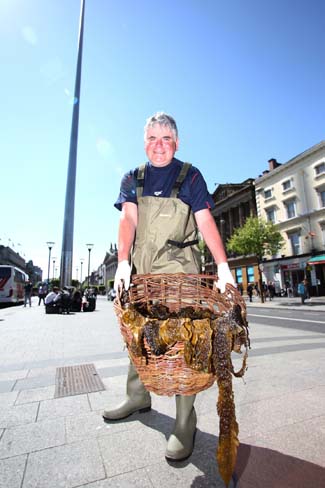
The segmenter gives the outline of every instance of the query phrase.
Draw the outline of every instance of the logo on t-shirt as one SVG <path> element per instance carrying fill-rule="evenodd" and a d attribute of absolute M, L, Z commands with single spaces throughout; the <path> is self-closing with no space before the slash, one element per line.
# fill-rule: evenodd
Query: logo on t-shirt
<path fill-rule="evenodd" d="M 155 196 L 159 196 L 164 192 L 160 191 L 155 191 L 154 194 Z"/>

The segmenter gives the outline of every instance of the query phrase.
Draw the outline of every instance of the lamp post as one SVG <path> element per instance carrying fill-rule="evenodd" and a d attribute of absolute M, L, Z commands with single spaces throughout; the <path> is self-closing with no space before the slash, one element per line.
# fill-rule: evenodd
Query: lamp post
<path fill-rule="evenodd" d="M 56 257 L 52 257 L 53 268 L 52 268 L 53 270 L 52 274 L 53 276 L 53 280 L 55 277 L 55 267 L 56 259 L 57 259 Z"/>
<path fill-rule="evenodd" d="M 49 250 L 48 265 L 48 283 L 49 285 L 50 273 L 50 263 L 51 255 L 51 251 L 55 243 L 51 241 L 49 241 L 45 244 L 47 244 Z"/>
<path fill-rule="evenodd" d="M 88 257 L 88 281 L 87 285 L 89 289 L 90 281 L 90 255 L 93 245 L 88 243 L 87 245 L 86 243 L 86 245 L 88 249 L 88 254 L 89 252 Z"/>
<path fill-rule="evenodd" d="M 82 286 L 82 268 L 84 260 L 84 258 L 81 258 L 80 261 L 80 282 Z"/>

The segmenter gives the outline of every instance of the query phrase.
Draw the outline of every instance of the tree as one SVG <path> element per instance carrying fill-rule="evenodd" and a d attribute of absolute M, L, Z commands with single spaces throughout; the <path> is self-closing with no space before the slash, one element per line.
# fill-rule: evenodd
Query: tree
<path fill-rule="evenodd" d="M 284 244 L 284 240 L 276 225 L 271 222 L 260 220 L 256 217 L 249 217 L 246 221 L 243 227 L 237 228 L 227 243 L 227 250 L 243 256 L 254 255 L 257 257 L 259 273 L 259 285 L 261 292 L 261 301 L 264 302 L 264 296 L 262 284 L 262 272 L 260 264 L 265 256 L 268 255 L 272 256 L 277 254 Z"/>

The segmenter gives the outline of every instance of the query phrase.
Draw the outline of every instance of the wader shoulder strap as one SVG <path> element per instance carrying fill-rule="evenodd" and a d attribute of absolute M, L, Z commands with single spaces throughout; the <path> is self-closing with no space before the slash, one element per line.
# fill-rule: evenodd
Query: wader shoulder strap
<path fill-rule="evenodd" d="M 142 197 L 144 184 L 145 166 L 147 165 L 143 164 L 138 169 L 137 180 L 136 184 L 136 188 L 137 198 L 138 198 Z"/>
<path fill-rule="evenodd" d="M 191 163 L 185 162 L 187 163 L 184 163 L 178 176 L 175 182 L 170 196 L 171 198 L 175 198 L 177 197 L 182 184 L 183 183 L 190 168 L 192 166 Z"/>

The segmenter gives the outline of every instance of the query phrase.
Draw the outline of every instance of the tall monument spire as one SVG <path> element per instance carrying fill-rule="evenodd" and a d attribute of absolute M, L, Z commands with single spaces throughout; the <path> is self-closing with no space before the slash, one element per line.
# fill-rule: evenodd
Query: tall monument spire
<path fill-rule="evenodd" d="M 85 0 L 81 0 L 80 22 L 79 29 L 78 52 L 74 94 L 73 105 L 72 123 L 71 127 L 70 144 L 67 179 L 64 218 L 62 243 L 60 281 L 61 287 L 71 285 L 72 275 L 73 247 L 74 223 L 75 190 L 76 182 L 77 153 L 78 137 L 79 115 L 82 58 L 83 38 L 84 20 Z"/>

